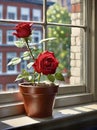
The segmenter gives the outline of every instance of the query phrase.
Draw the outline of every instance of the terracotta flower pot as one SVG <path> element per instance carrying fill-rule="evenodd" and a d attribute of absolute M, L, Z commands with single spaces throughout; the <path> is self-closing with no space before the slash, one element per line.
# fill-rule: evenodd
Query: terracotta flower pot
<path fill-rule="evenodd" d="M 36 85 L 29 83 L 21 83 L 23 84 L 19 84 L 19 88 L 22 95 L 23 96 L 24 104 L 25 109 L 28 116 L 33 117 L 41 118 L 46 117 L 52 116 L 53 107 L 54 107 L 55 96 L 58 90 L 58 86 L 56 85 L 47 85 L 43 83 L 42 85 L 42 82 L 39 86 L 38 84 Z"/>

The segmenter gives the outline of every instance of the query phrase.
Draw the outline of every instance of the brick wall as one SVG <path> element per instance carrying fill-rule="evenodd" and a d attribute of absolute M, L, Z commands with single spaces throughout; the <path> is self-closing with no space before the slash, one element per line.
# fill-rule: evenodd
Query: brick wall
<path fill-rule="evenodd" d="M 70 62 L 71 67 L 71 71 L 70 84 L 80 84 L 81 82 L 81 61 L 82 55 L 81 51 L 82 45 L 82 36 L 81 38 L 82 33 L 82 29 L 76 28 L 72 28 L 71 33 L 71 54 L 70 59 L 71 57 L 71 64 Z M 82 12 L 81 14 L 82 10 L 81 6 L 82 4 L 82 0 L 71 0 L 72 8 L 71 16 L 71 20 L 73 25 L 80 25 L 82 21 L 81 18 L 82 20 Z"/>

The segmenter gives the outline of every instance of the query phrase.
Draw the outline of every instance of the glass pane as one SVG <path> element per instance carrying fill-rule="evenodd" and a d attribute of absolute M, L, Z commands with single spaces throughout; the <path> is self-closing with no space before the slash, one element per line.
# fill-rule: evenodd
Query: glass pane
<path fill-rule="evenodd" d="M 47 0 L 49 1 L 53 1 L 53 4 L 49 6 L 48 10 L 47 11 L 47 19 L 48 17 L 47 21 L 50 22 L 60 23 L 67 24 L 80 25 L 84 24 L 83 21 L 83 11 L 84 13 L 83 8 L 83 4 L 84 0 L 79 0 L 79 2 L 75 1 L 77 0 L 70 1 L 72 0 Z"/>
<path fill-rule="evenodd" d="M 48 43 L 47 45 L 47 49 L 51 51 L 53 51 L 59 62 L 59 67 L 58 71 L 62 72 L 64 77 L 65 84 L 69 84 L 70 80 L 70 54 L 71 38 L 71 28 L 67 28 L 62 26 L 63 27 L 59 26 L 49 26 L 48 29 L 48 37 L 53 37 L 57 38 L 53 41 Z"/>
<path fill-rule="evenodd" d="M 55 41 L 49 42 L 45 45 L 47 45 L 47 49 L 53 52 L 54 52 L 55 55 L 59 61 L 59 69 L 62 73 L 64 77 L 64 80 L 65 84 L 82 84 L 83 80 L 83 74 L 82 70 L 83 70 L 82 66 L 83 62 L 82 63 L 83 55 L 83 51 L 82 49 L 84 45 L 83 42 L 83 38 L 82 40 L 84 33 L 85 32 L 81 29 L 77 28 L 69 28 L 62 26 L 48 26 L 48 37 L 54 37 L 57 39 L 53 40 Z"/>

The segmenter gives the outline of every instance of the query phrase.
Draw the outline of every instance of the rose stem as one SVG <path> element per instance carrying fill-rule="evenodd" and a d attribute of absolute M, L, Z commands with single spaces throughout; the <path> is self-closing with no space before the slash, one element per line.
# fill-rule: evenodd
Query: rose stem
<path fill-rule="evenodd" d="M 31 56 L 34 61 L 35 59 L 32 53 L 28 43 L 28 39 L 26 37 L 25 39 L 28 51 L 30 52 L 30 56 Z"/>

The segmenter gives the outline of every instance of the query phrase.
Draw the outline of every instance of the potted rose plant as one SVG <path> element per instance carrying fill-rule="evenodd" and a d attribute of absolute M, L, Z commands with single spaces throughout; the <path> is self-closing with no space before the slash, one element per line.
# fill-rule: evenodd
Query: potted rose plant
<path fill-rule="evenodd" d="M 18 75 L 16 79 L 16 81 L 23 81 L 19 83 L 19 89 L 23 97 L 24 105 L 27 115 L 33 117 L 45 117 L 52 116 L 52 112 L 54 105 L 55 96 L 58 90 L 58 86 L 59 85 L 55 84 L 55 80 L 64 80 L 64 78 L 61 73 L 57 72 L 56 71 L 59 64 L 59 63 L 54 54 L 54 53 L 47 50 L 43 51 L 42 49 L 37 48 L 33 46 L 32 47 L 30 46 L 31 42 L 31 35 L 33 35 L 32 32 L 32 26 L 33 24 L 29 22 L 22 22 L 24 23 L 19 23 L 15 28 L 15 32 L 13 32 L 13 36 L 14 35 L 19 39 L 15 43 L 16 46 L 22 48 L 22 47 L 26 47 L 27 49 L 28 50 L 23 53 L 22 59 L 30 61 L 29 62 L 27 65 L 28 68 L 32 67 L 32 72 L 28 72 L 26 69 L 22 70 L 21 74 Z M 22 61 L 21 58 L 22 57 L 15 57 L 7 64 L 10 65 L 14 65 L 18 64 Z M 41 78 L 42 76 L 46 76 L 49 79 L 50 83 L 42 82 L 41 83 Z M 49 39 L 44 39 L 40 41 L 40 45 L 41 44 L 50 40 L 54 40 L 54 38 L 47 38 Z"/>

